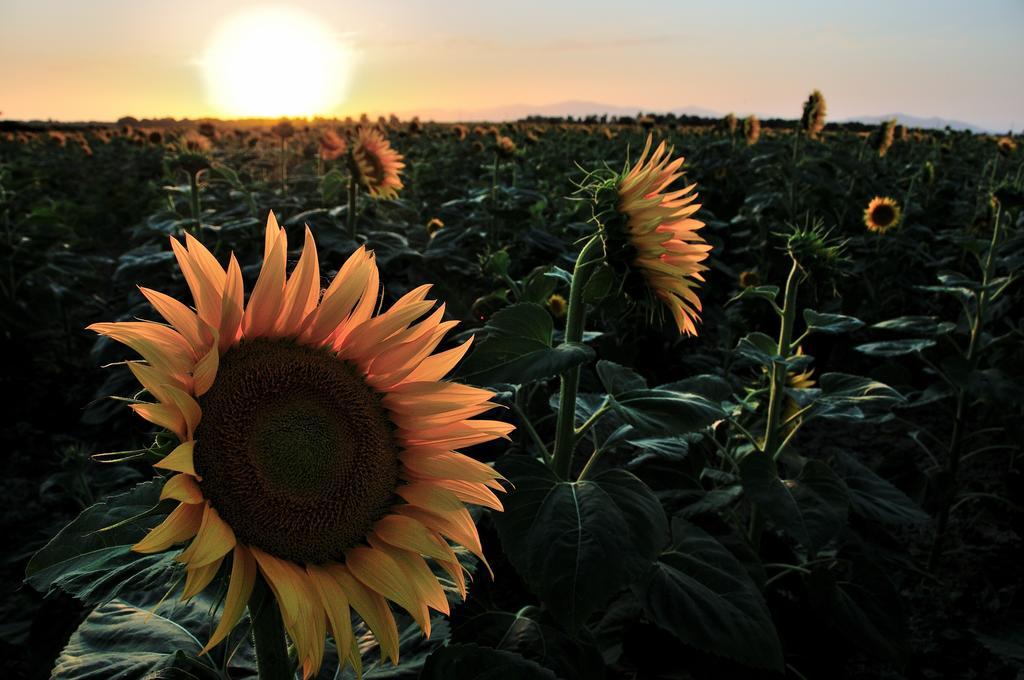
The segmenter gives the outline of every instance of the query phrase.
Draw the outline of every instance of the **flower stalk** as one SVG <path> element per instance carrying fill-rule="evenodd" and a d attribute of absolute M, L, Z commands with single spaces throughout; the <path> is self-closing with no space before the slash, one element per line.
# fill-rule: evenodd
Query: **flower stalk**
<path fill-rule="evenodd" d="M 790 356 L 792 344 L 792 337 L 797 305 L 797 292 L 802 274 L 797 260 L 793 257 L 792 264 L 785 288 L 777 350 L 778 358 L 772 363 L 768 414 L 761 449 L 764 454 L 771 456 L 773 461 L 777 459 L 780 451 L 779 436 L 782 430 L 780 420 L 784 400 L 787 371 L 786 361 Z"/>
<path fill-rule="evenodd" d="M 573 451 L 578 440 L 575 425 L 575 414 L 580 374 L 580 366 L 567 369 L 561 376 L 560 398 L 556 429 L 556 438 L 552 461 L 552 469 L 561 479 L 568 479 L 571 469 Z M 580 251 L 574 267 L 567 309 L 565 336 L 565 343 L 580 343 L 583 337 L 586 308 L 582 293 L 594 265 L 601 259 L 593 256 L 604 246 L 599 233 L 593 235 Z"/>
<path fill-rule="evenodd" d="M 941 555 L 943 542 L 947 528 L 952 503 L 956 494 L 957 482 L 967 421 L 967 390 L 965 385 L 957 385 L 955 414 L 948 452 L 945 474 L 947 487 L 937 519 L 935 534 L 929 555 L 928 566 L 929 570 L 934 570 Z M 995 272 L 995 252 L 999 241 L 1001 222 L 1001 210 L 996 207 L 992 237 L 982 271 L 982 279 L 973 318 L 969 319 L 971 327 L 967 351 L 964 355 L 968 366 L 967 374 L 970 375 L 977 368 L 979 342 L 981 337 L 987 305 L 990 300 L 991 282 Z"/>
<path fill-rule="evenodd" d="M 294 671 L 288 652 L 285 633 L 279 607 L 268 586 L 262 577 L 258 577 L 248 604 L 252 626 L 252 632 L 258 671 L 258 679 L 263 680 L 275 680 L 293 677 Z"/>

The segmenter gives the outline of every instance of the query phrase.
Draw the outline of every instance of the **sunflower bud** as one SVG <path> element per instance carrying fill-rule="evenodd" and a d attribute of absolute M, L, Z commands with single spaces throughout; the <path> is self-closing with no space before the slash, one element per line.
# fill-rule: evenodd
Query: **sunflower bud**
<path fill-rule="evenodd" d="M 818 90 L 814 90 L 804 105 L 801 120 L 801 128 L 809 139 L 818 139 L 825 126 L 826 110 L 826 103 L 823 94 Z"/>
<path fill-rule="evenodd" d="M 757 143 L 761 134 L 761 125 L 757 116 L 752 114 L 743 120 L 743 130 L 747 145 L 753 145 Z"/>

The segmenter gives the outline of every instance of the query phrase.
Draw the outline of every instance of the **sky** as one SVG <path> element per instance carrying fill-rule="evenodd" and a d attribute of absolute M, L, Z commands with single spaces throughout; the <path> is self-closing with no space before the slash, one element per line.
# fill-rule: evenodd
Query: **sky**
<path fill-rule="evenodd" d="M 502 3 L 473 0 L 295 0 L 275 4 L 300 10 L 345 51 L 344 84 L 332 84 L 331 103 L 309 113 L 336 115 L 480 110 L 519 104 L 543 105 L 574 99 L 657 112 L 696 106 L 719 112 L 798 118 L 802 102 L 814 87 L 825 93 L 830 119 L 895 113 L 960 120 L 994 130 L 1022 129 L 1024 118 L 1024 0 L 865 0 L 845 2 L 819 0 L 693 1 L 518 0 Z M 234 16 L 276 3 L 205 0 L 0 0 L 0 119 L 114 120 L 120 117 L 199 117 L 231 114 L 217 96 L 225 83 L 210 85 L 210 45 Z M 295 85 L 292 77 L 271 70 L 252 83 L 271 101 Z M 268 38 L 264 49 L 286 62 L 306 41 Z"/>

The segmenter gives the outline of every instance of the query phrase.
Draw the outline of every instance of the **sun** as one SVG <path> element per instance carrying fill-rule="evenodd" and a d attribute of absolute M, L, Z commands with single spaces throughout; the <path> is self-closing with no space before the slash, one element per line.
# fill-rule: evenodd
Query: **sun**
<path fill-rule="evenodd" d="M 220 115 L 249 117 L 310 116 L 327 113 L 344 98 L 353 61 L 350 50 L 324 23 L 311 15 L 294 9 L 281 7 L 264 7 L 247 10 L 229 17 L 213 35 L 201 61 L 209 101 Z"/>

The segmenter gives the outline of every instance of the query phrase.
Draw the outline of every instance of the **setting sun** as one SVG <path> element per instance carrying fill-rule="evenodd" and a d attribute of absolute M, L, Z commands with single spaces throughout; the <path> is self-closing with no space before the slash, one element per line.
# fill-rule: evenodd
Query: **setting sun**
<path fill-rule="evenodd" d="M 346 45 L 309 14 L 286 8 L 259 8 L 232 16 L 214 33 L 202 60 L 202 67 L 209 101 L 222 115 L 243 116 L 306 116 L 328 113 L 344 96 L 351 66 L 351 55 Z"/>

